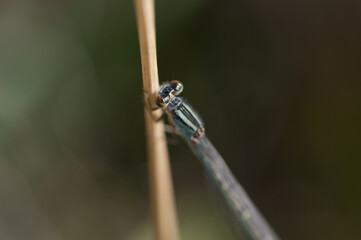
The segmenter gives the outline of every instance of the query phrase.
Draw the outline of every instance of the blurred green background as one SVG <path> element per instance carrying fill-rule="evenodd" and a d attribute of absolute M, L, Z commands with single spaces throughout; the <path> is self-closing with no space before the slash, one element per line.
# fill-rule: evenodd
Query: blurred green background
<path fill-rule="evenodd" d="M 254 1 L 158 0 L 156 4 L 159 73 L 161 82 L 176 79 L 183 81 L 185 88 L 183 95 L 201 115 L 206 124 L 207 133 L 256 204 L 283 239 L 336 239 L 361 239 L 361 116 L 360 112 L 361 94 L 361 26 L 360 1 Z M 0 240 L 81 240 L 116 239 L 135 240 L 152 239 L 146 158 L 140 58 L 133 5 L 131 0 L 81 1 L 58 1 L 15 0 L 0 2 Z M 201 164 L 181 140 L 177 146 L 170 146 L 170 151 L 182 239 L 233 239 L 207 189 Z"/>

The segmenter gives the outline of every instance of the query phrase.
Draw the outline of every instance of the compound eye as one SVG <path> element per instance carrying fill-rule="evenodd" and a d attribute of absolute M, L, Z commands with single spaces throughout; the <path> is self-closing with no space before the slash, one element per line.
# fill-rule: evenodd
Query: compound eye
<path fill-rule="evenodd" d="M 171 86 L 174 91 L 173 92 L 174 95 L 179 95 L 183 90 L 183 85 L 180 81 L 174 80 L 172 81 L 171 82 Z"/>
<path fill-rule="evenodd" d="M 163 109 L 166 107 L 169 101 L 169 99 L 164 99 L 160 96 L 162 95 L 157 95 L 156 100 L 156 102 L 157 106 Z"/>

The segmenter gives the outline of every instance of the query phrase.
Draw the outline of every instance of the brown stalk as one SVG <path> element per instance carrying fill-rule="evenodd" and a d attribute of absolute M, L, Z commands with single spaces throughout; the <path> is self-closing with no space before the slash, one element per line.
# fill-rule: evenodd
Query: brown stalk
<path fill-rule="evenodd" d="M 147 146 L 149 165 L 150 189 L 155 232 L 158 240 L 179 240 L 179 235 L 173 188 L 167 145 L 164 129 L 163 121 L 157 122 L 152 118 L 150 111 L 145 109 L 146 132 L 147 140 Z M 136 15 L 141 56 L 143 79 L 143 88 L 146 93 L 145 101 L 148 101 L 147 97 L 153 100 L 159 87 L 156 47 L 154 4 L 154 0 L 134 0 L 135 4 Z"/>

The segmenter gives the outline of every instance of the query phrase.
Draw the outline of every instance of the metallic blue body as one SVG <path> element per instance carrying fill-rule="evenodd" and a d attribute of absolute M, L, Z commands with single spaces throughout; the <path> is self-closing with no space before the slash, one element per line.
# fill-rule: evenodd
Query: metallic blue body
<path fill-rule="evenodd" d="M 178 81 L 163 83 L 158 93 L 156 100 L 157 105 L 161 108 L 168 114 L 170 122 L 186 140 L 194 152 L 202 161 L 205 166 L 210 177 L 211 182 L 214 186 L 215 191 L 220 202 L 224 207 L 225 212 L 229 217 L 230 223 L 238 239 L 247 240 L 278 240 L 280 239 L 254 205 L 245 191 L 234 176 L 230 170 L 222 157 L 205 135 L 203 123 L 198 114 L 180 97 L 176 97 L 183 91 L 183 85 Z"/>
<path fill-rule="evenodd" d="M 190 106 L 190 105 L 185 102 L 182 98 L 178 97 L 173 97 L 166 108 L 165 111 L 169 116 L 170 121 L 172 121 L 177 129 L 182 135 L 184 137 L 192 141 L 199 137 L 203 135 L 204 131 L 204 126 L 202 121 L 200 118 Z"/>

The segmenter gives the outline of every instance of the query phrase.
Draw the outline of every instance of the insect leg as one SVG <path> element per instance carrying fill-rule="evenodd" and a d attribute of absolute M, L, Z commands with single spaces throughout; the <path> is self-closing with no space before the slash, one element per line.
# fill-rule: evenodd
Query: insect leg
<path fill-rule="evenodd" d="M 177 129 L 173 120 L 169 117 L 168 116 L 168 120 L 170 125 L 166 125 L 164 129 L 172 134 L 172 138 L 168 139 L 168 143 L 174 145 L 178 143 L 178 139 L 177 135 L 181 135 L 180 134 Z"/>
<path fill-rule="evenodd" d="M 150 99 L 148 92 L 143 89 L 145 96 L 146 100 L 144 100 L 145 107 L 150 115 L 154 121 L 158 122 L 162 120 L 164 116 L 164 111 L 162 111 L 162 114 L 158 117 L 154 116 L 154 113 L 153 112 L 161 108 L 157 107 L 153 108 L 152 107 Z"/>

